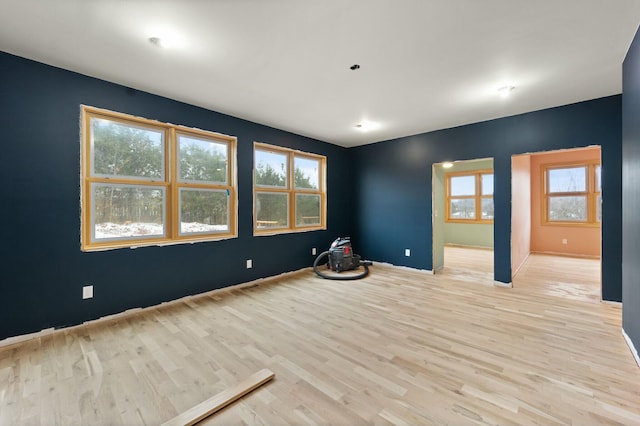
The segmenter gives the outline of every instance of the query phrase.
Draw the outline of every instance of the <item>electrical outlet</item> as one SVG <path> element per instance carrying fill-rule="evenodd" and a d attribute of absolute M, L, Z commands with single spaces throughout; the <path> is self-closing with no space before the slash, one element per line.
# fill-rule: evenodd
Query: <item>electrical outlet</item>
<path fill-rule="evenodd" d="M 317 253 L 315 246 L 313 249 L 312 247 L 311 253 L 312 255 L 316 255 L 316 251 Z"/>
<path fill-rule="evenodd" d="M 562 239 L 562 244 L 564 245 L 568 244 L 568 240 L 565 238 Z"/>
<path fill-rule="evenodd" d="M 410 254 L 410 249 L 405 249 L 405 255 L 406 257 L 410 257 L 411 253 Z"/>
<path fill-rule="evenodd" d="M 246 267 L 247 269 L 251 269 L 252 267 L 252 259 L 247 259 L 246 262 Z"/>
<path fill-rule="evenodd" d="M 87 286 L 83 286 L 82 293 L 82 298 L 85 299 L 89 299 L 93 298 L 93 285 L 89 285 Z"/>

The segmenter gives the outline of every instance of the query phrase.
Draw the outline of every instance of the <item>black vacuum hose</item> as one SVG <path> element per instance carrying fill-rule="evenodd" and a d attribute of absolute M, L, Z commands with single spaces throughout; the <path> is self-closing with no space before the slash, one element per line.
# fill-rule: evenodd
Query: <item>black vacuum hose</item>
<path fill-rule="evenodd" d="M 318 265 L 323 258 L 329 255 L 330 251 L 325 251 L 320 254 L 315 260 L 313 266 L 314 272 L 319 276 L 326 279 L 335 280 L 355 280 L 360 279 L 366 277 L 369 273 L 369 266 L 372 262 L 366 261 L 361 263 L 364 268 L 364 271 L 358 274 L 340 275 L 328 275 L 323 273 L 318 269 Z"/>

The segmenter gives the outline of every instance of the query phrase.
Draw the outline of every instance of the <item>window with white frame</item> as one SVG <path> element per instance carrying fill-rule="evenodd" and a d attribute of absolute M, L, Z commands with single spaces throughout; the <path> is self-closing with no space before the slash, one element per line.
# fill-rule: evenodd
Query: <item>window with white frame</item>
<path fill-rule="evenodd" d="M 82 249 L 88 251 L 125 247 L 215 240 L 237 236 L 236 148 L 236 138 L 220 134 L 163 123 L 95 108 L 82 106 L 82 197 Z"/>

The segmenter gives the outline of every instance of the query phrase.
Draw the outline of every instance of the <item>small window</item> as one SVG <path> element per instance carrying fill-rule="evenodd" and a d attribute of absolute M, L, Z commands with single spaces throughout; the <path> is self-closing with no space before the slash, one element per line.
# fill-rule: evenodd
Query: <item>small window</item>
<path fill-rule="evenodd" d="M 546 224 L 580 225 L 591 226 L 597 225 L 601 219 L 601 166 L 597 163 L 582 163 L 570 165 L 555 165 L 549 164 L 543 166 L 544 183 L 543 188 L 544 212 L 543 219 Z"/>
<path fill-rule="evenodd" d="M 446 222 L 474 223 L 492 223 L 494 218 L 493 189 L 493 172 L 488 170 L 470 172 L 450 173 L 446 174 Z"/>
<path fill-rule="evenodd" d="M 326 229 L 326 194 L 325 187 L 326 157 L 259 143 L 254 144 L 254 234 L 271 234 L 321 229 Z"/>
<path fill-rule="evenodd" d="M 88 251 L 124 247 L 220 239 L 237 236 L 235 165 L 236 138 L 177 126 L 84 106 L 82 112 L 83 129 L 82 158 L 82 249 Z"/>

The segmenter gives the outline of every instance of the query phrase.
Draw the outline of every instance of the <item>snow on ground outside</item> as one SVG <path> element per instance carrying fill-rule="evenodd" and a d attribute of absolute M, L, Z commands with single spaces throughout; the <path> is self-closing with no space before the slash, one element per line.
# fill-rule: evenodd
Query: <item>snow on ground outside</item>
<path fill-rule="evenodd" d="M 150 223 L 136 223 L 129 222 L 121 224 L 108 222 L 95 225 L 95 239 L 122 237 L 126 237 L 163 235 L 163 228 L 162 224 Z M 227 225 L 211 225 L 194 222 L 188 223 L 181 223 L 181 233 L 188 233 L 213 232 L 228 231 Z"/>

